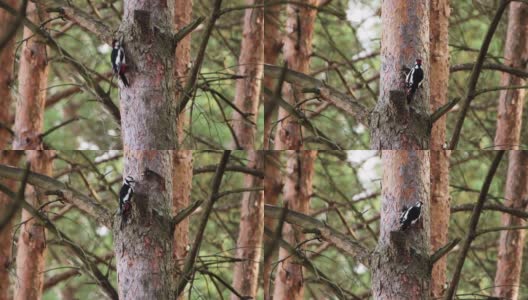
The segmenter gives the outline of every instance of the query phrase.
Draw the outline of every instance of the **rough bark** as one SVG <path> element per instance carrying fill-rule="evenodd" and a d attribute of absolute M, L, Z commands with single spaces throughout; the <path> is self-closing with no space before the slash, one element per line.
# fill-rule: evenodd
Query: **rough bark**
<path fill-rule="evenodd" d="M 120 29 L 115 37 L 123 37 L 127 66 L 127 75 L 130 86 L 125 88 L 120 82 L 120 103 L 123 143 L 124 149 L 143 150 L 155 149 L 162 150 L 178 149 L 176 97 L 175 96 L 176 84 L 174 66 L 175 49 L 172 40 L 172 30 L 173 26 L 172 7 L 173 3 L 163 0 L 146 1 L 142 0 L 131 0 L 124 2 L 124 14 Z"/>
<path fill-rule="evenodd" d="M 309 72 L 309 67 L 310 57 L 312 53 L 312 41 L 314 29 L 314 23 L 317 10 L 304 5 L 288 4 L 287 10 L 286 33 L 284 37 L 284 45 L 283 49 L 284 55 L 284 60 L 288 63 L 288 68 L 305 74 Z M 280 108 L 278 114 L 279 123 L 277 126 L 277 132 L 275 140 L 275 150 L 297 150 L 302 148 L 302 126 L 285 110 Z M 283 89 L 283 98 L 290 104 L 294 106 L 303 101 L 305 97 L 300 87 L 295 86 L 285 83 Z M 318 0 L 307 0 L 305 3 L 312 6 L 317 5 Z"/>
<path fill-rule="evenodd" d="M 494 143 L 495 150 L 519 149 L 522 120 L 523 105 L 526 93 L 526 89 L 516 89 L 514 90 L 502 90 L 500 93 L 497 120 L 497 128 Z M 504 64 L 511 67 L 521 69 L 525 68 L 528 57 L 528 4 L 519 2 L 511 2 L 510 7 L 504 57 Z M 501 82 L 501 86 L 520 85 L 524 85 L 526 81 L 519 77 L 508 73 L 502 73 Z"/>
<path fill-rule="evenodd" d="M 190 69 L 191 63 L 191 57 L 190 53 L 191 47 L 191 34 L 189 34 L 178 43 L 175 52 L 175 78 L 176 82 L 175 99 L 179 99 L 186 83 Z M 176 0 L 174 6 L 173 17 L 173 22 L 176 32 L 191 22 L 192 14 L 192 0 Z M 185 113 L 179 113 L 177 121 L 177 127 L 178 141 L 179 145 L 183 145 L 184 130 L 184 126 L 187 119 Z"/>
<path fill-rule="evenodd" d="M 172 193 L 172 210 L 174 215 L 183 209 L 189 206 L 190 200 L 190 196 L 192 185 L 193 167 L 192 169 L 193 159 L 192 150 L 181 150 L 172 152 L 173 168 L 172 173 L 173 178 Z M 188 252 L 189 238 L 189 221 L 187 217 L 176 226 L 175 225 L 174 238 L 174 253 L 176 260 L 176 267 L 180 270 L 182 269 L 184 260 Z M 183 299 L 183 295 L 181 295 L 179 299 Z"/>
<path fill-rule="evenodd" d="M 20 95 L 17 101 L 16 107 L 15 130 L 15 138 L 13 142 L 13 149 L 20 150 L 42 150 L 43 146 L 41 135 L 43 131 L 44 114 L 47 85 L 48 65 L 46 49 L 46 43 L 42 41 L 40 36 L 35 36 L 31 30 L 26 27 L 24 29 L 23 38 L 28 39 L 24 44 L 21 51 L 18 80 L 19 80 L 19 91 Z M 43 8 L 39 8 L 32 2 L 27 5 L 27 17 L 34 23 L 39 24 L 46 20 L 48 15 Z"/>
<path fill-rule="evenodd" d="M 525 236 L 525 230 L 507 230 L 501 231 L 497 264 L 497 269 L 495 277 L 495 286 L 494 295 L 503 299 L 510 299 L 515 300 L 518 298 L 522 264 L 522 258 Z M 505 205 L 522 211 L 526 210 L 528 206 L 528 151 L 510 151 L 508 170 L 505 193 Z M 516 217 L 509 214 L 503 213 L 502 218 L 502 226 L 526 226 L 526 221 L 521 218 Z"/>
<path fill-rule="evenodd" d="M 447 243 L 450 212 L 449 183 L 449 162 L 450 152 L 442 150 L 446 137 L 446 114 L 433 124 L 431 134 L 430 148 L 434 151 L 430 151 L 431 159 L 431 229 L 431 251 L 434 252 Z M 430 51 L 430 79 L 430 103 L 431 111 L 435 111 L 447 102 L 449 73 L 448 27 L 450 11 L 449 0 L 433 0 L 430 4 Z M 433 265 L 431 284 L 431 297 L 440 298 L 445 290 L 447 256 L 445 256 Z"/>
<path fill-rule="evenodd" d="M 9 279 L 9 268 L 13 266 L 12 261 L 12 253 L 11 249 L 12 243 L 13 223 L 15 219 L 15 217 L 0 230 L 0 300 L 5 300 L 12 299 L 9 288 L 10 284 Z M 0 163 L 13 166 L 17 165 L 21 155 L 21 152 L 17 151 L 8 151 L 4 150 L 0 152 Z M 3 193 L 0 193 L 0 211 L 5 212 L 10 205 L 11 199 Z M 2 183 L 11 190 L 16 190 L 16 181 L 12 180 L 2 180 Z"/>
<path fill-rule="evenodd" d="M 276 206 L 283 186 L 280 170 L 280 161 L 281 151 L 265 151 L 265 161 L 264 170 L 265 174 L 264 181 L 265 204 Z M 272 253 L 274 254 L 266 256 L 263 268 L 263 276 L 264 300 L 271 300 L 270 290 L 272 265 L 277 253 Z M 269 217 L 268 218 L 265 213 L 264 225 L 271 230 L 275 229 L 276 223 L 273 218 Z M 270 243 L 269 237 L 265 236 L 265 241 Z"/>
<path fill-rule="evenodd" d="M 20 230 L 17 247 L 17 255 L 16 260 L 17 264 L 16 271 L 16 275 L 15 300 L 36 299 L 41 299 L 42 296 L 45 266 L 46 244 L 46 230 L 28 211 L 22 210 L 22 222 L 24 222 Z M 27 160 L 30 162 L 32 171 L 50 176 L 52 175 L 52 162 L 55 151 L 48 151 L 26 150 Z M 31 186 L 26 190 L 27 200 L 34 207 L 39 207 L 43 206 L 42 210 L 47 211 L 47 207 L 42 205 L 48 201 L 44 191 Z"/>
<path fill-rule="evenodd" d="M 280 31 L 280 12 L 281 6 L 277 5 L 266 6 L 274 0 L 265 0 L 266 8 L 265 6 L 264 25 L 264 60 L 265 64 L 276 64 L 279 55 L 282 47 Z M 276 109 L 271 109 L 271 111 L 265 111 L 264 128 L 264 136 L 263 149 L 268 150 L 270 149 L 270 139 L 272 139 L 272 122 Z M 273 78 L 264 74 L 263 83 L 264 87 L 270 90 L 273 90 Z M 265 107 L 272 108 L 274 105 L 265 105 Z"/>
<path fill-rule="evenodd" d="M 7 43 L 0 51 L 0 71 L 0 108 L 0 123 L 10 127 L 13 119 L 11 113 L 11 105 L 13 101 L 13 98 L 11 94 L 11 86 L 14 81 L 13 74 L 13 67 L 15 59 L 14 55 L 15 45 L 15 39 L 11 38 Z M 15 18 L 5 10 L 0 10 L 0 36 L 2 36 L 8 32 L 13 24 Z M 6 149 L 11 140 L 11 135 L 9 130 L 0 127 L 0 149 Z M 9 0 L 4 2 L 14 8 L 19 1 L 13 0 Z"/>
<path fill-rule="evenodd" d="M 429 299 L 429 288 L 431 272 L 429 265 L 430 238 L 429 233 L 429 184 L 430 178 L 429 151 L 382 151 L 382 158 L 383 170 L 381 215 L 380 224 L 380 236 L 377 247 L 371 258 L 372 276 L 372 293 L 375 299 Z M 404 205 L 409 206 L 414 204 L 419 200 L 423 202 L 421 218 L 417 223 L 405 231 L 400 231 L 399 220 L 401 210 Z"/>
<path fill-rule="evenodd" d="M 235 263 L 233 279 L 233 287 L 237 290 L 240 295 L 251 297 L 253 299 L 257 298 L 259 271 L 259 267 L 261 258 L 264 227 L 264 191 L 252 191 L 250 192 L 244 192 L 242 196 L 240 223 L 236 257 L 245 260 Z M 260 170 L 262 170 L 264 162 L 264 151 L 248 151 L 249 162 L 248 167 Z M 246 173 L 244 181 L 244 188 L 254 188 L 262 186 L 264 180 Z M 232 293 L 231 300 L 239 300 L 238 296 Z"/>
<path fill-rule="evenodd" d="M 382 22 L 381 59 L 382 63 L 380 75 L 380 93 L 377 104 L 371 115 L 370 125 L 371 131 L 371 149 L 429 149 L 430 125 L 428 114 L 429 104 L 429 9 L 429 1 L 418 1 L 396 0 L 396 1 L 382 1 Z M 410 68 L 414 65 L 415 59 L 422 59 L 422 65 L 425 75 L 423 87 L 418 90 L 408 106 L 404 82 L 405 76 L 404 67 Z"/>
<path fill-rule="evenodd" d="M 293 151 L 291 150 L 286 152 L 287 158 L 287 166 L 284 191 L 284 200 L 289 209 L 309 215 L 309 203 L 312 192 L 312 182 L 314 171 L 314 164 L 317 152 L 312 150 L 308 151 L 299 150 Z M 280 299 L 299 300 L 303 299 L 304 292 L 303 275 L 303 268 L 301 264 L 296 263 L 288 250 L 284 248 L 279 248 L 279 263 L 275 277 L 275 285 L 273 299 Z M 282 238 L 292 246 L 296 246 L 303 241 L 303 235 L 300 228 L 296 228 L 289 224 L 284 224 Z"/>
<path fill-rule="evenodd" d="M 173 299 L 176 280 L 173 245 L 173 233 L 170 225 L 167 221 L 171 211 L 172 201 L 172 168 L 171 153 L 167 151 L 141 151 L 125 150 L 124 157 L 124 164 L 125 168 L 123 176 L 133 176 L 136 181 L 135 193 L 132 199 L 132 211 L 129 224 L 124 225 L 121 231 L 120 226 L 121 221 L 117 214 L 114 220 L 114 229 L 116 261 L 118 276 L 119 299 Z"/>
<path fill-rule="evenodd" d="M 239 60 L 239 66 L 238 75 L 244 77 L 236 81 L 236 91 L 234 103 L 244 115 L 234 110 L 232 117 L 232 123 L 236 139 L 233 143 L 233 148 L 245 149 L 248 150 L 255 149 L 255 138 L 257 131 L 257 121 L 261 90 L 261 81 L 263 74 L 264 44 L 263 40 L 264 32 L 264 7 L 257 7 L 259 8 L 246 9 L 244 18 L 243 33 L 241 49 Z M 263 5 L 265 0 L 246 0 L 247 5 Z"/>

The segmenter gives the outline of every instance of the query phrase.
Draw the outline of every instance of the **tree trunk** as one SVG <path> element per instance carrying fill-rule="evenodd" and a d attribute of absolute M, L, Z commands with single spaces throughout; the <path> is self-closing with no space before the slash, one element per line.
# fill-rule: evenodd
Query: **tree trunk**
<path fill-rule="evenodd" d="M 376 106 L 371 116 L 370 126 L 371 130 L 371 149 L 429 149 L 430 129 L 428 112 L 429 106 L 429 41 L 429 1 L 394 0 L 396 1 L 382 1 L 382 22 L 381 59 L 382 63 L 380 75 L 380 95 Z M 421 59 L 425 77 L 423 83 L 423 87 L 418 89 L 408 106 L 405 85 L 405 76 L 404 67 L 410 68 L 414 65 L 415 59 Z"/>
<path fill-rule="evenodd" d="M 245 10 L 242 42 L 239 63 L 238 75 L 244 78 L 236 80 L 236 91 L 234 104 L 246 115 L 242 115 L 236 111 L 233 112 L 232 118 L 233 127 L 236 138 L 233 144 L 235 149 L 255 149 L 255 138 L 257 130 L 257 121 L 261 90 L 261 79 L 263 75 L 264 43 L 263 44 L 264 26 L 264 6 Z M 264 0 L 246 0 L 247 5 L 263 5 Z"/>
<path fill-rule="evenodd" d="M 509 299 L 516 300 L 519 295 L 519 289 L 522 264 L 522 258 L 525 235 L 525 230 L 506 230 L 501 231 L 495 281 L 495 286 L 494 295 L 503 299 Z M 524 211 L 528 208 L 528 151 L 510 151 L 509 156 L 509 162 L 505 193 L 505 206 Z M 503 212 L 502 217 L 502 226 L 526 226 L 526 222 L 522 219 Z"/>
<path fill-rule="evenodd" d="M 11 95 L 11 86 L 14 82 L 13 71 L 13 67 L 15 60 L 14 52 L 15 48 L 15 38 L 11 38 L 7 43 L 0 51 L 0 77 L 0 108 L 0 122 L 5 125 L 10 127 L 13 119 L 10 110 L 13 99 Z M 6 11 L 2 9 L 0 12 L 0 36 L 4 37 L 7 32 L 12 28 L 15 18 Z M 7 145 L 10 144 L 11 136 L 8 130 L 0 127 L 0 149 L 7 149 Z M 8 0 L 4 2 L 11 7 L 15 7 L 18 1 L 12 0 Z M 0 289 L 2 286 L 0 283 Z"/>
<path fill-rule="evenodd" d="M 18 79 L 20 96 L 17 102 L 16 108 L 15 129 L 15 138 L 13 144 L 13 149 L 20 150 L 42 150 L 43 146 L 41 135 L 43 131 L 44 114 L 47 86 L 48 68 L 46 48 L 46 44 L 39 36 L 35 36 L 31 30 L 24 28 L 23 38 L 27 40 L 22 48 L 20 62 Z M 27 13 L 28 17 L 33 23 L 40 24 L 48 18 L 44 8 L 38 8 L 34 3 L 29 2 L 27 8 Z"/>
<path fill-rule="evenodd" d="M 171 36 L 173 25 L 172 8 L 167 6 L 174 3 L 163 0 L 144 1 L 140 0 L 124 1 L 124 18 L 116 37 L 123 36 L 127 67 L 127 76 L 131 87 L 125 87 L 120 82 L 120 108 L 124 149 L 143 150 L 155 149 L 162 150 L 178 149 L 177 116 L 175 93 L 176 88 L 174 55 L 175 49 L 172 43 Z"/>
<path fill-rule="evenodd" d="M 125 168 L 123 176 L 132 176 L 136 181 L 129 224 L 124 224 L 120 230 L 121 219 L 116 215 L 114 223 L 114 230 L 116 261 L 118 276 L 119 299 L 173 299 L 175 290 L 176 270 L 174 262 L 173 239 L 173 233 L 167 221 L 170 215 L 173 198 L 172 193 L 172 170 L 171 151 L 141 151 L 125 150 L 124 157 L 124 164 Z"/>
<path fill-rule="evenodd" d="M 309 215 L 309 203 L 312 192 L 312 182 L 314 171 L 314 164 L 317 152 L 312 150 L 308 151 L 297 150 L 295 151 L 286 151 L 287 159 L 287 167 L 285 180 L 284 197 L 285 206 L 287 205 L 289 209 Z M 275 279 L 275 285 L 273 299 L 302 300 L 304 295 L 303 272 L 303 267 L 294 261 L 294 259 L 286 249 L 280 247 L 279 254 L 279 262 Z M 299 229 L 285 223 L 283 226 L 283 239 L 295 247 L 303 240 L 303 235 Z"/>
<path fill-rule="evenodd" d="M 279 56 L 282 46 L 280 31 L 280 13 L 281 5 L 276 5 L 266 6 L 275 0 L 265 0 L 266 8 L 265 7 L 264 34 L 264 63 L 275 65 Z M 263 149 L 267 150 L 271 149 L 270 144 L 272 128 L 272 122 L 276 109 L 269 109 L 272 111 L 265 111 L 264 128 L 264 136 Z M 263 86 L 270 90 L 274 90 L 273 79 L 264 73 Z M 270 108 L 274 105 L 270 106 L 266 104 L 265 107 Z"/>
<path fill-rule="evenodd" d="M 497 127 L 494 144 L 496 150 L 519 149 L 522 120 L 523 105 L 526 93 L 525 89 L 517 89 L 513 90 L 502 90 L 500 93 L 497 120 Z M 528 58 L 528 4 L 517 2 L 511 2 L 510 7 L 504 57 L 504 64 L 514 68 L 524 69 Z M 524 85 L 526 81 L 521 78 L 508 73 L 502 73 L 501 82 L 501 86 L 520 85 Z"/>
<path fill-rule="evenodd" d="M 175 54 L 175 78 L 176 82 L 175 99 L 179 99 L 186 83 L 190 69 L 191 61 L 191 57 L 190 53 L 191 47 L 191 34 L 189 34 L 177 44 Z M 178 31 L 191 22 L 192 14 L 192 0 L 176 0 L 174 5 L 173 16 L 174 14 L 173 23 L 176 31 Z M 185 113 L 181 113 L 177 119 L 177 127 L 178 141 L 180 148 L 183 143 L 184 131 L 184 126 L 187 119 Z"/>
<path fill-rule="evenodd" d="M 307 5 L 317 5 L 318 0 L 307 0 L 304 5 L 287 4 L 287 12 L 286 33 L 284 37 L 284 58 L 288 65 L 288 68 L 305 74 L 309 72 L 309 67 L 310 57 L 312 53 L 312 40 L 314 29 L 314 23 L 317 10 L 308 7 Z M 275 139 L 275 150 L 297 150 L 302 148 L 302 128 L 295 118 L 289 115 L 287 111 L 283 109 L 279 109 L 278 118 L 280 121 L 277 127 L 277 135 Z M 284 83 L 283 93 L 284 99 L 293 106 L 303 101 L 305 97 L 300 87 Z"/>
<path fill-rule="evenodd" d="M 5 300 L 12 299 L 12 295 L 10 294 L 9 283 L 9 268 L 13 265 L 12 262 L 11 252 L 13 228 L 15 217 L 13 217 L 11 221 L 0 228 L 0 300 Z M 13 166 L 17 166 L 22 153 L 18 151 L 1 150 L 0 155 L 0 163 L 3 164 Z M 5 212 L 12 202 L 10 198 L 3 193 L 0 193 L 0 211 Z M 2 180 L 2 184 L 11 190 L 16 191 L 18 187 L 15 180 Z"/>
<path fill-rule="evenodd" d="M 190 196 L 192 185 L 193 167 L 193 159 L 192 150 L 180 150 L 172 152 L 173 167 L 172 174 L 173 178 L 172 195 L 172 210 L 174 215 L 189 205 Z M 174 236 L 174 252 L 176 260 L 176 266 L 179 271 L 182 271 L 184 259 L 188 253 L 189 237 L 189 219 L 185 218 L 175 227 Z M 179 299 L 183 299 L 185 295 L 181 294 Z"/>
<path fill-rule="evenodd" d="M 22 221 L 24 223 L 21 228 L 17 246 L 16 269 L 16 279 L 15 300 L 38 299 L 42 299 L 43 283 L 43 279 L 45 268 L 46 240 L 46 232 L 45 227 L 35 220 L 31 214 L 25 210 L 22 210 Z M 31 171 L 49 176 L 52 176 L 52 166 L 54 151 L 46 150 L 48 151 L 26 150 L 27 158 L 31 165 Z M 25 194 L 30 196 L 26 198 L 33 207 L 44 207 L 40 210 L 46 211 L 47 207 L 42 205 L 48 202 L 43 190 L 32 187 L 28 187 Z"/>
<path fill-rule="evenodd" d="M 247 296 L 256 299 L 258 287 L 259 268 L 262 250 L 262 243 L 264 228 L 264 191 L 252 191 L 243 193 L 241 205 L 241 212 L 239 234 L 237 244 L 237 251 L 236 258 L 245 260 L 235 263 L 233 279 L 233 287 L 237 290 L 240 295 Z M 264 151 L 249 151 L 248 156 L 249 162 L 248 167 L 259 170 L 263 170 L 264 158 Z M 263 180 L 250 174 L 246 174 L 244 181 L 244 188 L 251 188 L 262 187 Z M 239 300 L 238 296 L 232 293 L 231 300 Z"/>
<path fill-rule="evenodd" d="M 381 213 L 380 226 L 380 236 L 377 247 L 371 258 L 372 276 L 372 293 L 375 299 L 429 299 L 430 295 L 429 287 L 431 272 L 429 268 L 429 251 L 430 247 L 429 226 L 429 184 L 430 180 L 429 151 L 382 151 L 383 172 Z M 399 219 L 400 213 L 404 205 L 408 207 L 415 204 L 419 200 L 423 202 L 421 218 L 418 222 L 405 231 L 400 230 Z"/>
<path fill-rule="evenodd" d="M 450 152 L 442 150 L 446 137 L 446 115 L 433 124 L 431 135 L 430 148 L 434 151 L 430 151 L 431 159 L 431 229 L 431 251 L 435 251 L 446 244 L 448 236 L 448 228 L 450 213 L 449 182 L 449 162 Z M 431 63 L 430 72 L 430 78 L 435 78 L 430 82 L 431 104 L 431 111 L 435 111 L 447 102 L 448 91 L 449 69 L 448 28 L 450 11 L 449 0 L 432 0 L 430 6 L 430 24 L 431 52 L 430 59 Z M 441 298 L 445 289 L 447 257 L 444 257 L 435 263 L 432 271 L 431 294 L 432 298 Z"/>
<path fill-rule="evenodd" d="M 277 206 L 279 196 L 282 190 L 282 181 L 280 169 L 280 161 L 281 151 L 266 151 L 265 156 L 265 161 L 264 170 L 265 174 L 264 183 L 265 204 Z M 271 300 L 270 289 L 271 280 L 272 264 L 276 255 L 276 250 L 275 253 L 267 256 L 264 262 L 263 271 L 263 276 L 264 300 Z M 265 216 L 264 225 L 271 230 L 275 230 L 276 222 L 271 218 Z M 264 239 L 267 243 L 271 241 L 266 235 Z"/>

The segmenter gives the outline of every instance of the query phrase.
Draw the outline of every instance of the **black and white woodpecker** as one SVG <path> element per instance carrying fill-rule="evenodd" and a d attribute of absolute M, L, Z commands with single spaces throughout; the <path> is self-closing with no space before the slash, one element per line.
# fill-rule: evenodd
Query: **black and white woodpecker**
<path fill-rule="evenodd" d="M 405 82 L 407 90 L 407 101 L 409 104 L 411 100 L 415 93 L 418 88 L 422 86 L 424 75 L 423 69 L 421 68 L 422 60 L 420 59 L 416 59 L 414 67 L 413 67 L 407 75 L 406 78 Z"/>
<path fill-rule="evenodd" d="M 410 226 L 415 224 L 419 219 L 421 215 L 421 209 L 423 205 L 423 201 L 418 201 L 412 206 L 408 208 L 405 206 L 403 207 L 399 222 L 400 222 L 400 229 L 403 231 L 409 228 Z"/>
<path fill-rule="evenodd" d="M 122 230 L 123 225 L 127 223 L 130 215 L 132 206 L 131 199 L 133 195 L 135 182 L 134 178 L 128 175 L 124 180 L 123 185 L 121 188 L 119 195 L 119 213 L 121 216 L 121 223 L 120 227 Z"/>
<path fill-rule="evenodd" d="M 111 60 L 114 74 L 115 74 L 120 78 L 126 88 L 130 85 L 125 75 L 126 69 L 126 62 L 124 48 L 119 40 L 113 40 L 112 45 Z"/>

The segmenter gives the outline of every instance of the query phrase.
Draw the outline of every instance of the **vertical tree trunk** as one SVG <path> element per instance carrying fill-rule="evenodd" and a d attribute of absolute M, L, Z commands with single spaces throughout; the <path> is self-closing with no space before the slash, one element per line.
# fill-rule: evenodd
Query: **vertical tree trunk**
<path fill-rule="evenodd" d="M 6 126 L 11 126 L 12 118 L 10 111 L 11 103 L 13 102 L 13 98 L 11 95 L 11 85 L 14 81 L 13 74 L 13 67 L 15 60 L 14 52 L 15 48 L 15 40 L 13 37 L 0 51 L 0 77 L 0 108 L 0 122 Z M 15 18 L 5 10 L 0 10 L 0 36 L 3 37 L 13 25 Z M 11 136 L 8 130 L 0 127 L 0 149 L 6 149 L 11 140 Z M 9 0 L 4 2 L 11 7 L 15 7 L 18 1 L 13 0 Z"/>
<path fill-rule="evenodd" d="M 266 204 L 273 205 L 277 205 L 279 196 L 282 190 L 282 181 L 280 169 L 280 151 L 266 151 L 265 156 L 265 161 L 264 170 L 265 174 L 264 181 L 264 192 Z M 264 300 L 271 300 L 270 289 L 271 279 L 272 263 L 277 253 L 272 254 L 267 256 L 264 262 L 263 271 L 263 276 Z M 274 219 L 265 216 L 264 225 L 271 230 L 275 230 L 275 224 Z M 263 239 L 267 242 L 271 241 L 266 235 Z"/>
<path fill-rule="evenodd" d="M 382 24 L 381 57 L 382 63 L 380 77 L 380 93 L 378 101 L 371 117 L 371 149 L 429 149 L 430 131 L 429 117 L 427 111 L 429 107 L 429 34 L 429 1 L 394 0 L 396 1 L 382 1 Z M 422 59 L 422 66 L 425 76 L 422 88 L 419 88 L 408 106 L 407 104 L 404 67 L 410 68 L 415 64 L 415 59 Z"/>
<path fill-rule="evenodd" d="M 494 144 L 496 150 L 519 149 L 522 120 L 523 105 L 526 93 L 525 89 L 518 89 L 514 90 L 502 90 L 500 93 L 497 120 L 497 127 Z M 517 2 L 512 2 L 510 6 L 506 41 L 504 57 L 504 64 L 516 68 L 525 68 L 526 61 L 528 60 L 528 4 Z M 526 81 L 519 77 L 506 73 L 502 73 L 501 82 L 501 86 L 520 85 L 524 85 Z"/>
<path fill-rule="evenodd" d="M 281 5 L 267 5 L 273 2 L 273 0 L 265 0 L 264 31 L 264 62 L 267 64 L 276 64 L 282 45 L 280 31 L 280 13 Z M 271 133 L 272 129 L 272 122 L 275 110 L 273 108 L 272 111 L 265 111 L 264 128 L 264 136 L 263 149 L 267 150 L 271 149 L 269 144 L 272 137 Z M 263 86 L 268 89 L 273 90 L 273 79 L 264 73 Z"/>
<path fill-rule="evenodd" d="M 120 228 L 121 219 L 116 215 L 114 226 L 116 261 L 118 276 L 119 299 L 174 299 L 176 275 L 175 270 L 173 244 L 173 233 L 170 226 L 166 221 L 170 215 L 173 198 L 172 193 L 172 164 L 170 151 L 141 151 L 125 150 L 124 161 L 125 168 L 123 176 L 132 176 L 136 182 L 134 194 L 132 200 L 132 211 L 129 223 Z"/>
<path fill-rule="evenodd" d="M 286 33 L 284 39 L 284 58 L 288 65 L 288 68 L 303 73 L 309 73 L 309 67 L 310 57 L 312 53 L 312 41 L 314 29 L 314 23 L 317 10 L 311 8 L 306 5 L 317 5 L 318 0 L 306 0 L 305 5 L 287 4 L 287 12 Z M 291 117 L 287 111 L 279 108 L 278 118 L 280 121 L 277 127 L 277 135 L 275 139 L 275 150 L 297 150 L 302 148 L 302 128 L 295 118 Z M 299 87 L 284 83 L 283 96 L 293 107 L 304 100 L 304 95 Z"/>
<path fill-rule="evenodd" d="M 175 3 L 164 0 L 145 1 L 141 0 L 124 1 L 124 18 L 116 37 L 123 36 L 128 70 L 127 76 L 131 87 L 125 87 L 120 82 L 120 106 L 122 125 L 123 145 L 124 149 L 145 150 L 154 149 L 163 150 L 178 149 L 177 116 L 175 93 L 176 88 L 174 56 L 175 50 L 171 39 L 173 24 L 172 7 Z"/>
<path fill-rule="evenodd" d="M 312 192 L 312 182 L 314 171 L 314 164 L 317 152 L 312 150 L 308 151 L 297 150 L 295 151 L 286 151 L 287 159 L 287 166 L 284 193 L 284 200 L 289 209 L 300 212 L 305 214 L 309 214 L 309 202 Z M 279 251 L 279 262 L 275 279 L 275 285 L 273 299 L 302 300 L 304 295 L 303 272 L 302 265 L 295 262 L 293 258 L 286 249 L 281 248 Z M 295 247 L 303 240 L 303 235 L 298 228 L 294 228 L 291 224 L 284 224 L 282 238 Z"/>
<path fill-rule="evenodd" d="M 429 268 L 429 251 L 430 247 L 429 226 L 429 168 L 429 151 L 382 151 L 383 174 L 380 231 L 380 236 L 377 247 L 372 257 L 372 293 L 375 299 L 429 299 L 430 290 L 429 288 L 431 272 Z M 421 218 L 418 222 L 405 231 L 400 231 L 399 219 L 401 211 L 404 205 L 408 207 L 415 204 L 419 200 L 423 202 Z"/>
<path fill-rule="evenodd" d="M 446 117 L 444 116 L 433 124 L 430 143 L 431 153 L 431 230 L 431 251 L 435 251 L 446 244 L 448 236 L 448 228 L 450 213 L 449 182 L 449 160 L 450 152 L 442 149 L 446 136 Z M 447 102 L 448 90 L 449 68 L 448 27 L 450 11 L 449 0 L 433 0 L 430 4 L 430 29 L 431 51 L 430 60 L 431 64 L 429 77 L 435 79 L 430 81 L 431 105 L 431 111 L 435 111 Z M 431 293 L 432 298 L 440 298 L 443 294 L 446 281 L 446 271 L 447 257 L 444 257 L 434 264 L 432 272 Z"/>
<path fill-rule="evenodd" d="M 192 150 L 180 150 L 172 152 L 173 167 L 172 174 L 173 179 L 172 194 L 172 208 L 173 214 L 177 213 L 188 206 L 190 202 L 190 195 L 192 186 L 193 166 L 193 159 Z M 174 236 L 174 253 L 176 260 L 176 268 L 181 271 L 184 260 L 188 252 L 189 238 L 189 221 L 187 217 L 175 227 Z M 179 299 L 183 299 L 185 294 L 181 294 Z"/>
<path fill-rule="evenodd" d="M 516 300 L 519 295 L 519 289 L 522 264 L 522 258 L 525 236 L 525 230 L 507 230 L 501 231 L 494 292 L 495 296 L 504 299 L 509 299 Z M 510 151 L 508 170 L 505 193 L 505 206 L 524 211 L 528 208 L 528 151 Z M 503 212 L 502 217 L 502 226 L 526 226 L 526 222 L 522 219 Z"/>
<path fill-rule="evenodd" d="M 17 264 L 16 273 L 16 277 L 15 300 L 38 299 L 42 299 L 43 279 L 45 267 L 46 241 L 46 232 L 45 227 L 35 220 L 29 212 L 22 210 L 22 222 L 24 222 L 21 228 L 17 246 L 17 255 L 16 260 Z M 52 162 L 55 151 L 48 151 L 26 150 L 27 158 L 31 165 L 31 171 L 49 176 L 52 176 Z M 27 199 L 30 204 L 34 207 L 42 207 L 44 211 L 48 209 L 44 205 L 47 201 L 47 197 L 42 190 L 30 186 L 26 191 L 26 195 L 30 195 Z"/>
<path fill-rule="evenodd" d="M 13 222 L 15 218 L 13 217 L 12 221 L 0 229 L 0 300 L 5 300 L 12 299 L 12 295 L 10 295 L 9 282 L 9 269 L 12 265 L 11 247 L 12 245 Z M 0 155 L 0 163 L 3 164 L 13 166 L 17 166 L 22 153 L 18 151 L 1 150 Z M 11 199 L 3 193 L 0 193 L 0 211 L 5 212 L 6 208 L 10 206 Z M 12 180 L 3 180 L 2 183 L 11 190 L 16 191 L 17 187 L 16 181 Z"/>
<path fill-rule="evenodd" d="M 19 90 L 20 96 L 17 102 L 16 108 L 15 129 L 15 139 L 13 143 L 13 149 L 22 150 L 28 149 L 37 150 L 43 150 L 41 135 L 43 128 L 44 114 L 47 85 L 48 66 L 45 42 L 41 41 L 39 36 L 35 36 L 28 28 L 24 28 L 23 38 L 27 40 L 22 47 L 19 70 Z M 34 23 L 39 24 L 47 19 L 47 14 L 44 8 L 38 8 L 34 3 L 30 2 L 27 7 L 27 14 L 29 19 Z"/>
<path fill-rule="evenodd" d="M 261 81 L 263 74 L 264 44 L 263 40 L 264 32 L 264 0 L 246 0 L 247 5 L 262 5 L 259 7 L 245 10 L 241 50 L 239 60 L 239 66 L 238 75 L 243 76 L 243 79 L 238 79 L 236 83 L 235 106 L 239 108 L 245 115 L 241 115 L 238 111 L 234 111 L 232 116 L 233 128 L 237 139 L 233 142 L 234 148 L 245 149 L 255 149 L 255 137 L 257 130 L 257 124 L 258 110 L 261 92 Z"/>
<path fill-rule="evenodd" d="M 240 295 L 247 296 L 256 299 L 258 287 L 259 268 L 262 249 L 262 243 L 264 228 L 264 191 L 252 191 L 243 193 L 241 205 L 241 212 L 239 234 L 237 244 L 237 251 L 236 258 L 245 260 L 235 263 L 233 279 L 233 287 L 237 290 Z M 248 167 L 260 170 L 263 170 L 264 158 L 264 151 L 248 151 L 249 162 Z M 262 187 L 263 180 L 250 174 L 246 174 L 244 181 L 244 188 L 251 188 Z M 232 293 L 231 300 L 239 300 L 238 296 Z"/>

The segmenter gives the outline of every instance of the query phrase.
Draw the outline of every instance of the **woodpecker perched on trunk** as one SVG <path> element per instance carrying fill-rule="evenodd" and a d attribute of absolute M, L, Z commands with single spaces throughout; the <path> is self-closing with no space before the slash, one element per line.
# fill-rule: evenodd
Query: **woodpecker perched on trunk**
<path fill-rule="evenodd" d="M 120 229 L 122 229 L 123 225 L 127 223 L 129 218 L 132 206 L 131 199 L 133 195 L 135 182 L 132 176 L 127 176 L 124 180 L 123 186 L 121 188 L 119 195 L 119 213 L 121 216 L 121 222 Z"/>
<path fill-rule="evenodd" d="M 414 66 L 407 75 L 405 80 L 407 91 L 407 100 L 409 104 L 414 94 L 418 88 L 422 86 L 423 81 L 424 77 L 424 73 L 421 67 L 421 63 L 422 63 L 421 59 L 416 59 L 415 65 Z"/>
<path fill-rule="evenodd" d="M 414 225 L 419 219 L 421 215 L 421 208 L 423 204 L 423 202 L 421 201 L 417 201 L 415 205 L 408 208 L 405 206 L 403 207 L 399 222 L 400 222 L 400 230 L 404 231 L 410 227 L 408 226 Z"/>
<path fill-rule="evenodd" d="M 115 74 L 120 78 L 123 83 L 125 87 L 128 87 L 129 85 L 128 81 L 125 75 L 126 69 L 126 62 L 124 49 L 121 44 L 121 42 L 117 40 L 113 40 L 112 45 L 113 48 L 111 54 L 111 60 L 114 74 Z"/>

